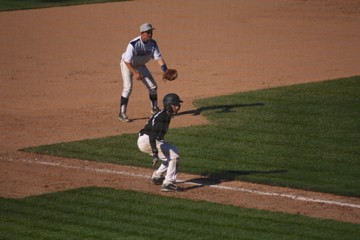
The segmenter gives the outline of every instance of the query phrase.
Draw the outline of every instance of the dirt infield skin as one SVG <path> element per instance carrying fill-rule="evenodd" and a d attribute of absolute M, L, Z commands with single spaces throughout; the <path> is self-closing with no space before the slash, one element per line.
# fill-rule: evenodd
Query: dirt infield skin
<path fill-rule="evenodd" d="M 129 105 L 128 115 L 135 120 L 128 124 L 119 122 L 117 118 L 121 85 L 119 58 L 129 40 L 138 34 L 139 24 L 150 21 L 156 29 L 154 35 L 169 66 L 178 70 L 180 75 L 177 81 L 169 83 L 158 81 L 160 96 L 175 91 L 185 100 L 182 111 L 195 110 L 191 103 L 195 99 L 251 90 L 360 75 L 360 1 L 350 0 L 311 0 L 236 1 L 226 0 L 200 1 L 144 0 L 138 1 L 8 12 L 0 12 L 0 79 L 1 83 L 0 96 L 0 197 L 17 198 L 87 186 L 111 187 L 118 189 L 129 189 L 168 196 L 146 181 L 152 169 L 146 169 L 24 153 L 16 150 L 25 147 L 115 135 L 125 133 L 136 133 L 143 125 L 149 114 L 150 106 L 145 88 L 137 81 Z M 179 179 L 185 181 L 179 184 L 187 190 L 169 196 L 209 201 L 245 207 L 269 210 L 356 223 L 360 224 L 360 199 L 233 181 L 213 184 L 200 177 L 181 173 Z M 202 116 L 182 115 L 174 119 L 171 127 L 190 126 L 208 123 Z M 160 79 L 161 71 L 155 62 L 148 64 L 156 78 Z M 171 10 L 176 4 L 176 12 Z"/>

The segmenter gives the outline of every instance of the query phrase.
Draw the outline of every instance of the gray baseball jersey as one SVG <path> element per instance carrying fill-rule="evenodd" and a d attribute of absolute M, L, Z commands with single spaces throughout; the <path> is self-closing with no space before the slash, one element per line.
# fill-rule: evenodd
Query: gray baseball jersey
<path fill-rule="evenodd" d="M 145 43 L 141 40 L 141 36 L 139 36 L 131 40 L 122 56 L 125 62 L 131 63 L 134 67 L 140 66 L 145 64 L 152 59 L 157 60 L 161 58 L 161 54 L 157 44 L 155 40 L 151 39 L 147 42 Z"/>

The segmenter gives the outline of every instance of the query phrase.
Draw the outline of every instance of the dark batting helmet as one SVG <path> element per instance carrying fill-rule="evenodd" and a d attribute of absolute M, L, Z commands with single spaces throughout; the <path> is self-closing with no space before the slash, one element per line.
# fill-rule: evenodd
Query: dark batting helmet
<path fill-rule="evenodd" d="M 173 93 L 168 93 L 170 94 L 165 95 L 163 101 L 164 107 L 167 111 L 168 110 L 172 109 L 171 106 L 172 105 L 180 106 L 180 102 L 181 103 L 183 102 L 177 94 Z"/>

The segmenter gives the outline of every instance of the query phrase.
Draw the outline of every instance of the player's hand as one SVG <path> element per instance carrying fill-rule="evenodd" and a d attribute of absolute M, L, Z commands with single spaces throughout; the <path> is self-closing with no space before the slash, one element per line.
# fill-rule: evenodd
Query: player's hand
<path fill-rule="evenodd" d="M 152 167 L 153 166 L 155 166 L 160 160 L 158 154 L 159 153 L 153 153 Z"/>
<path fill-rule="evenodd" d="M 135 79 L 140 81 L 141 79 L 142 81 L 142 77 L 140 73 L 138 72 L 137 71 L 134 75 L 134 77 Z"/>

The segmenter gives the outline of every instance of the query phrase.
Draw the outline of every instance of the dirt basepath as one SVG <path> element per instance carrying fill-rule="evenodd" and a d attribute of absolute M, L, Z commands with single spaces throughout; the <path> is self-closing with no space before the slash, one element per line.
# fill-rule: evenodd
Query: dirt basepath
<path fill-rule="evenodd" d="M 157 187 L 147 184 L 148 169 L 137 169 L 113 165 L 27 154 L 16 151 L 21 148 L 38 145 L 137 132 L 144 124 L 149 112 L 149 103 L 145 88 L 137 82 L 130 102 L 128 115 L 136 121 L 126 125 L 117 121 L 121 83 L 119 68 L 119 58 L 129 40 L 137 35 L 139 24 L 149 21 L 156 27 L 155 37 L 169 66 L 178 69 L 181 78 L 171 83 L 159 82 L 159 96 L 175 91 L 185 100 L 183 111 L 195 110 L 191 103 L 195 99 L 257 89 L 352 76 L 360 74 L 360 2 L 356 0 L 343 1 L 339 0 L 248 1 L 214 0 L 210 2 L 185 0 L 181 1 L 146 0 L 129 2 L 102 4 L 0 13 L 0 79 L 1 83 L 0 96 L 0 197 L 20 197 L 85 186 L 105 186 L 138 190 L 160 194 Z M 236 182 L 208 183 L 199 177 L 182 174 L 180 178 L 188 181 L 181 184 L 188 190 L 174 196 L 219 202 L 223 203 L 360 223 L 359 199 L 350 198 Z M 207 123 L 202 116 L 181 115 L 173 121 L 172 127 L 187 126 Z M 148 65 L 156 77 L 160 80 L 160 68 L 153 62 Z M 176 4 L 176 12 L 171 10 Z"/>

